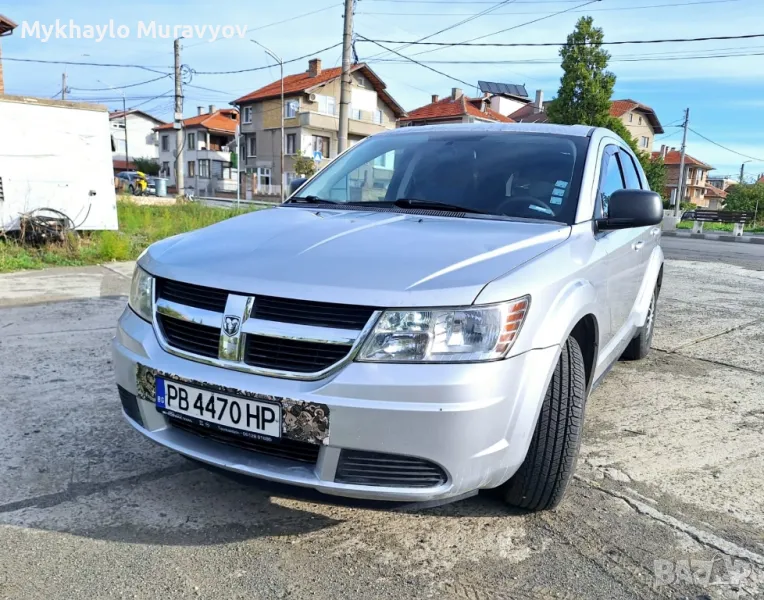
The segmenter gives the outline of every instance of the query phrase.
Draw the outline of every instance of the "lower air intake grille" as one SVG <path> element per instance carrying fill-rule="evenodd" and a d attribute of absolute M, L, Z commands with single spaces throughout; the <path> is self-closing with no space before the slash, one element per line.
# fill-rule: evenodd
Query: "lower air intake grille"
<path fill-rule="evenodd" d="M 354 450 L 342 450 L 340 456 L 335 478 L 336 482 L 342 483 L 373 486 L 419 488 L 436 487 L 446 482 L 447 477 L 442 468 L 432 462 L 418 458 L 390 454 L 358 451 Z"/>
<path fill-rule="evenodd" d="M 120 386 L 118 386 L 118 390 L 123 409 L 126 415 L 131 419 L 143 427 L 143 420 L 138 405 L 136 396 Z"/>
<path fill-rule="evenodd" d="M 211 429 L 182 421 L 170 417 L 169 421 L 175 427 L 207 439 L 233 446 L 246 450 L 270 456 L 305 463 L 316 464 L 320 446 L 299 441 L 284 439 L 276 440 L 272 442 L 252 439 Z"/>
<path fill-rule="evenodd" d="M 214 358 L 218 358 L 220 338 L 220 329 L 189 322 L 157 313 L 157 319 L 167 342 L 170 346 L 199 355 Z"/>
<path fill-rule="evenodd" d="M 329 367 L 342 359 L 349 353 L 351 346 L 347 345 L 320 343 L 256 335 L 246 335 L 246 341 L 244 362 L 249 365 L 257 367 L 304 373 L 317 372 Z"/>

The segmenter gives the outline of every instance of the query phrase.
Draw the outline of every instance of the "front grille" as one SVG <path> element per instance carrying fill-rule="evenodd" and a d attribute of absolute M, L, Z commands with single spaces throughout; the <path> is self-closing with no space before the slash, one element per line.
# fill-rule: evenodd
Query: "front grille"
<path fill-rule="evenodd" d="M 442 484 L 447 480 L 447 476 L 441 467 L 427 460 L 411 457 L 382 453 L 368 452 L 353 450 L 342 450 L 340 456 L 335 478 L 336 482 L 342 483 L 373 486 L 421 488 L 436 487 Z"/>
<path fill-rule="evenodd" d="M 228 292 L 212 288 L 197 285 L 157 278 L 156 283 L 156 293 L 157 297 L 184 305 L 222 313 L 225 309 L 228 295 Z"/>
<path fill-rule="evenodd" d="M 261 454 L 284 459 L 311 464 L 317 463 L 320 446 L 315 444 L 293 440 L 285 439 L 275 440 L 271 442 L 253 439 L 189 423 L 171 417 L 167 418 L 173 426 L 201 437 Z"/>
<path fill-rule="evenodd" d="M 126 415 L 141 426 L 143 426 L 143 422 L 137 401 L 137 397 L 121 386 L 118 386 L 118 391 L 123 409 Z"/>
<path fill-rule="evenodd" d="M 319 343 L 313 342 L 256 335 L 246 335 L 244 361 L 248 365 L 264 368 L 305 373 L 317 372 L 329 367 L 344 358 L 349 352 L 352 346 L 348 345 Z"/>
<path fill-rule="evenodd" d="M 170 346 L 199 355 L 212 358 L 218 358 L 220 338 L 220 329 L 186 321 L 162 314 L 157 314 L 157 319 L 165 339 Z"/>
<path fill-rule="evenodd" d="M 256 295 L 255 302 L 252 312 L 252 317 L 267 320 L 297 324 L 360 330 L 365 326 L 376 308 L 372 307 L 299 300 Z"/>

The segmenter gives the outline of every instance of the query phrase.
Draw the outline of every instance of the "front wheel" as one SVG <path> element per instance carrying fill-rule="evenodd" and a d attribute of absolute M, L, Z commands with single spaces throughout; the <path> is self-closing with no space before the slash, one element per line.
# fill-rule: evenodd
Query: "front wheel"
<path fill-rule="evenodd" d="M 505 501 L 514 507 L 535 511 L 552 509 L 560 503 L 575 469 L 581 441 L 586 395 L 586 377 L 583 356 L 578 342 L 572 336 L 565 343 L 548 387 L 532 440 L 526 458 L 518 471 L 501 489 Z"/>

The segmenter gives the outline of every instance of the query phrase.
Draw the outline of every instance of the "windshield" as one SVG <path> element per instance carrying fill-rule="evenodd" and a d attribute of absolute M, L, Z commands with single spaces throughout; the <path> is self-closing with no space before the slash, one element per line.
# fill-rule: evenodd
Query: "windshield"
<path fill-rule="evenodd" d="M 570 224 L 574 221 L 587 138 L 536 133 L 509 132 L 505 130 L 481 131 L 448 129 L 441 131 L 411 132 L 369 138 L 331 163 L 300 191 L 299 197 L 343 203 L 375 202 L 381 206 L 403 200 L 412 205 L 434 203 L 464 207 L 468 211 L 502 216 L 560 221 Z"/>

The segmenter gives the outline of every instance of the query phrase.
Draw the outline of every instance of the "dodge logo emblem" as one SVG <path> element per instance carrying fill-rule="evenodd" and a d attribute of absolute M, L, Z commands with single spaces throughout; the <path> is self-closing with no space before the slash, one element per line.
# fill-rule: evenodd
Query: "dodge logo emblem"
<path fill-rule="evenodd" d="M 231 337 L 235 336 L 239 332 L 240 324 L 240 318 L 236 316 L 230 316 L 226 315 L 224 318 L 224 327 L 223 327 L 225 334 Z"/>

